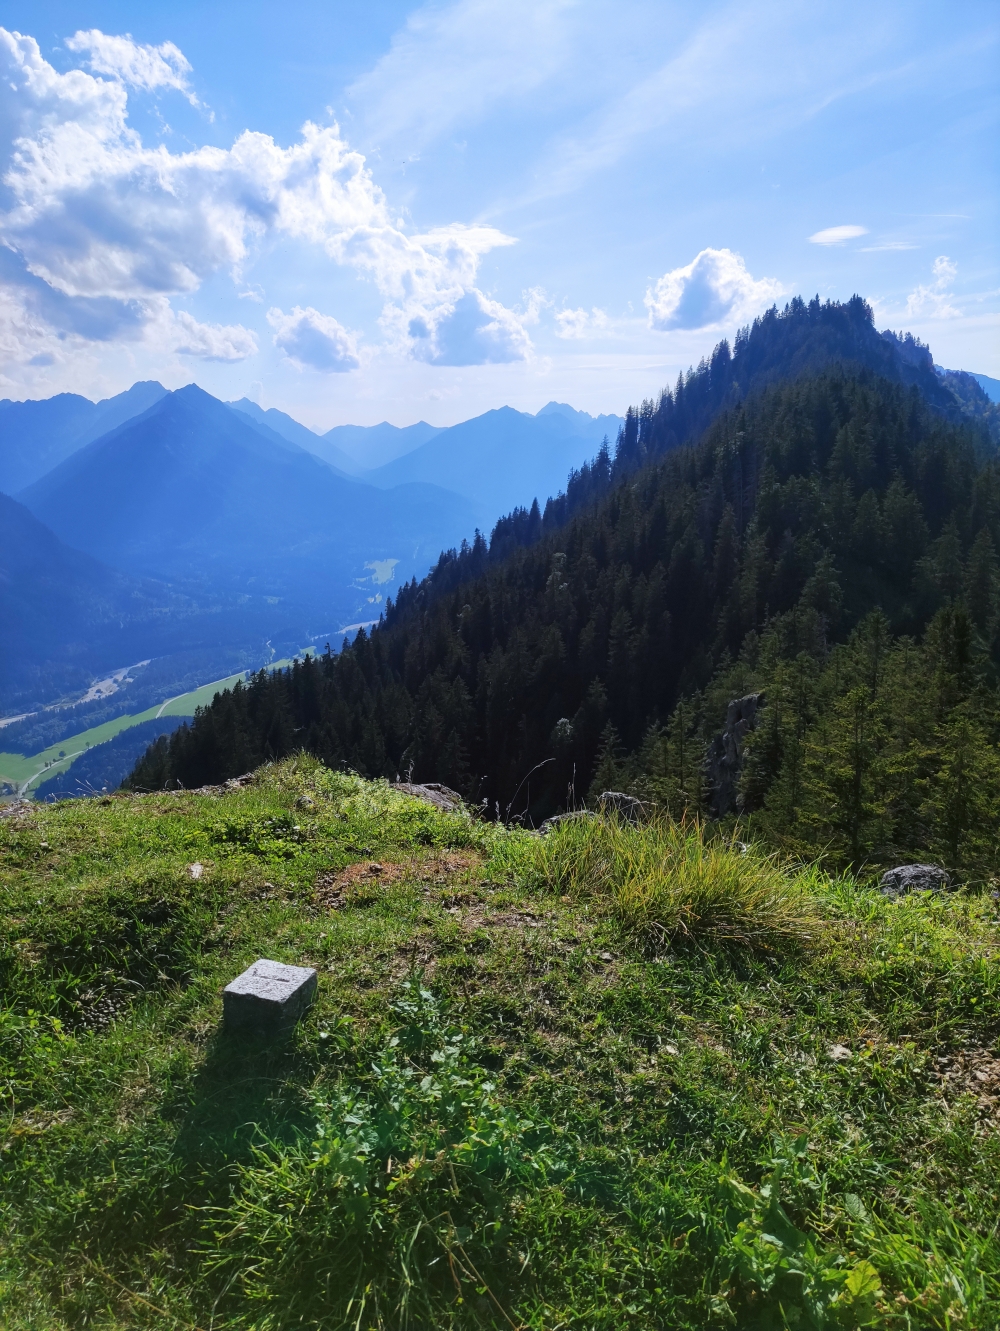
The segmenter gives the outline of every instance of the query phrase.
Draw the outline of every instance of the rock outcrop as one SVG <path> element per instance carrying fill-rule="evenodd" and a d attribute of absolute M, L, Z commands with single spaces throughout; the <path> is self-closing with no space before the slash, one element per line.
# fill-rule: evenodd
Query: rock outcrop
<path fill-rule="evenodd" d="M 722 732 L 714 737 L 709 745 L 706 756 L 706 773 L 711 792 L 710 811 L 714 817 L 722 817 L 729 813 L 741 811 L 738 785 L 743 766 L 743 750 L 745 737 L 755 727 L 759 712 L 765 703 L 765 695 L 761 692 L 747 695 L 728 704 L 725 726 Z"/>
<path fill-rule="evenodd" d="M 640 821 L 645 809 L 644 803 L 636 797 L 623 792 L 615 791 L 603 791 L 598 798 L 598 810 L 606 816 L 613 814 L 625 821 L 636 823 Z"/>
<path fill-rule="evenodd" d="M 397 782 L 392 784 L 394 789 L 430 804 L 443 812 L 456 812 L 462 804 L 462 798 L 457 792 L 439 783 L 429 783 L 419 784 L 407 782 Z"/>

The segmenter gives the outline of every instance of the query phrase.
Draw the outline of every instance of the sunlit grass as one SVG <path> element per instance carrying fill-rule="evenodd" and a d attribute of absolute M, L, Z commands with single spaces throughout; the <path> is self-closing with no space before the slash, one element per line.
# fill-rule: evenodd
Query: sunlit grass
<path fill-rule="evenodd" d="M 1000 1175 L 1000 976 L 997 904 L 988 893 L 888 902 L 865 885 L 734 845 L 696 825 L 572 820 L 544 836 L 437 811 L 393 790 L 300 758 L 261 770 L 253 784 L 218 794 L 163 794 L 42 806 L 0 825 L 0 1326 L 18 1331 L 292 1331 L 554 1328 L 704 1331 L 885 1327 L 892 1331 L 996 1331 L 1000 1301 L 996 1200 Z M 260 954 L 318 968 L 318 1002 L 285 1046 L 230 1042 L 220 1027 L 222 985 Z M 316 885 L 363 869 L 365 889 L 334 900 Z"/>
<path fill-rule="evenodd" d="M 754 845 L 744 845 L 708 835 L 702 823 L 675 823 L 660 817 L 636 826 L 617 817 L 569 820 L 556 826 L 545 840 L 545 872 L 552 887 L 573 897 L 606 901 L 628 932 L 653 941 L 709 942 L 768 950 L 811 941 L 821 925 L 819 876 L 812 869 L 789 869 Z"/>

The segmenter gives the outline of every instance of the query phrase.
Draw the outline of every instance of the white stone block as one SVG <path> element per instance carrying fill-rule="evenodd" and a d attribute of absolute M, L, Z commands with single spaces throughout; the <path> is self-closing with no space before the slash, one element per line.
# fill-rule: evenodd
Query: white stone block
<path fill-rule="evenodd" d="M 317 973 L 315 969 L 290 965 L 265 959 L 259 959 L 226 987 L 223 993 L 225 1026 L 230 1030 L 271 1035 L 288 1033 L 314 1000 L 317 988 Z"/>

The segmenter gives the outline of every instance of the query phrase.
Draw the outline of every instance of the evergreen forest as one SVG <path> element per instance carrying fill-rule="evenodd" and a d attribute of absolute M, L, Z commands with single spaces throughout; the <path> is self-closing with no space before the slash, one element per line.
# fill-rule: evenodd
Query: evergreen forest
<path fill-rule="evenodd" d="M 428 579 L 404 587 L 377 627 L 348 645 L 221 694 L 191 723 L 152 745 L 128 781 L 134 790 L 215 783 L 302 749 L 363 775 L 445 782 L 492 817 L 534 825 L 558 811 L 591 803 L 606 789 L 626 790 L 678 817 L 718 813 L 705 765 L 706 748 L 725 722 L 729 700 L 763 694 L 756 727 L 745 741 L 737 811 L 770 842 L 856 868 L 906 855 L 933 856 L 964 875 L 982 876 L 995 861 L 1000 721 L 1000 495 L 996 411 L 959 376 L 937 376 L 928 351 L 913 339 L 875 333 L 869 308 L 857 298 L 846 305 L 795 302 L 763 317 L 656 400 L 630 410 L 616 444 L 571 478 L 563 496 L 500 520 L 491 536 L 444 555 Z"/>

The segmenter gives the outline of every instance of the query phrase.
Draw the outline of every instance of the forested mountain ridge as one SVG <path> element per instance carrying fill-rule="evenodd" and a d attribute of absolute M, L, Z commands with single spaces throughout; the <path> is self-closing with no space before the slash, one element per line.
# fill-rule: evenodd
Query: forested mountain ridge
<path fill-rule="evenodd" d="M 990 400 L 972 374 L 936 369 L 929 347 L 910 335 L 876 331 L 871 307 L 858 295 L 846 303 L 793 300 L 782 311 L 772 308 L 736 335 L 732 350 L 725 338 L 697 367 L 680 376 L 675 386 L 627 411 L 614 451 L 601 449 L 593 461 L 571 472 L 565 492 L 550 498 L 544 507 L 518 508 L 495 525 L 489 545 L 480 540 L 466 550 L 445 552 L 420 590 L 425 595 L 448 590 L 480 572 L 488 561 L 503 560 L 513 548 L 532 543 L 544 532 L 559 530 L 573 514 L 588 506 L 636 470 L 670 450 L 696 441 L 720 412 L 734 407 L 771 384 L 822 371 L 834 365 L 869 370 L 892 382 L 917 387 L 930 409 L 953 423 L 972 419 L 984 427 L 984 446 L 1000 446 L 1000 408 Z M 403 589 L 395 604 L 400 612 L 416 592 L 415 584 Z"/>
<path fill-rule="evenodd" d="M 909 672 L 895 668 L 898 717 L 907 714 L 908 688 L 924 694 L 910 711 L 928 753 L 957 708 L 972 706 L 982 753 L 995 743 L 994 666 L 1000 598 L 1000 471 L 983 424 L 960 423 L 917 390 L 855 366 L 774 385 L 721 412 L 697 446 L 669 449 L 666 456 L 629 470 L 631 441 L 623 430 L 606 493 L 559 527 L 493 561 L 482 541 L 452 564 L 480 571 L 449 591 L 412 587 L 384 624 L 343 651 L 219 697 L 194 723 L 152 749 L 131 778 L 139 786 L 216 781 L 304 745 L 333 765 L 346 764 L 363 773 L 446 781 L 500 814 L 537 820 L 612 779 L 653 793 L 676 811 L 703 807 L 702 764 L 707 735 L 722 726 L 727 700 L 752 687 L 795 689 L 785 676 L 794 665 L 801 677 L 793 729 L 802 764 L 809 728 L 831 720 L 860 678 L 870 750 L 885 749 L 889 724 L 877 663 L 909 651 Z M 766 808 L 788 779 L 789 735 L 775 708 L 745 777 L 747 807 Z M 912 768 L 909 832 L 896 819 L 878 844 L 930 845 L 941 829 L 931 788 L 947 758 L 932 772 Z M 862 772 L 863 806 L 852 826 L 831 830 L 804 808 L 802 836 L 836 841 L 848 859 L 873 852 L 872 818 L 889 827 L 870 790 L 874 767 Z"/>

